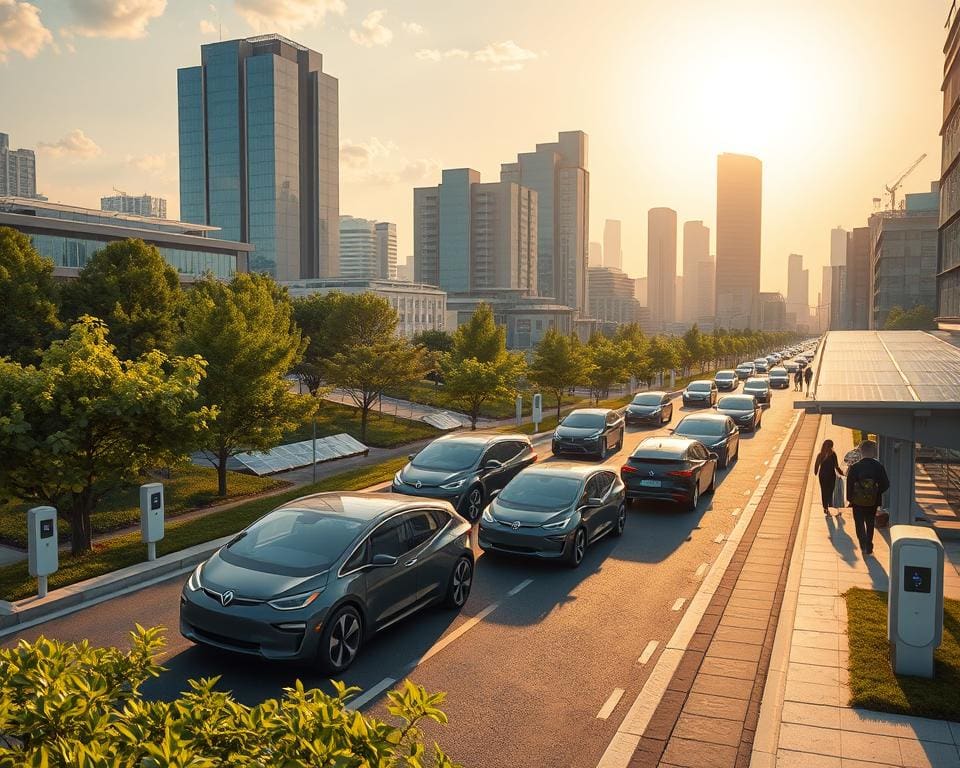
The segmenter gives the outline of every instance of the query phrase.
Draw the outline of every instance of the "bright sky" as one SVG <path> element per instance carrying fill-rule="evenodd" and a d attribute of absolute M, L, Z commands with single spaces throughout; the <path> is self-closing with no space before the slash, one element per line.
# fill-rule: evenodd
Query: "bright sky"
<path fill-rule="evenodd" d="M 472 166 L 487 180 L 498 180 L 500 164 L 565 130 L 585 130 L 590 138 L 591 240 L 601 240 L 604 218 L 622 219 L 626 270 L 636 277 L 646 273 L 646 211 L 653 206 L 676 208 L 680 220 L 701 219 L 714 231 L 716 155 L 724 150 L 752 154 L 763 160 L 763 291 L 786 289 L 787 254 L 802 253 L 811 273 L 811 304 L 829 251 L 830 228 L 863 226 L 876 196 L 924 151 L 929 155 L 900 191 L 924 191 L 939 174 L 942 53 L 948 0 L 683 0 L 676 2 L 641 0 L 487 0 L 481 4 L 457 0 L 146 0 L 0 0 L 0 130 L 10 134 L 12 146 L 37 148 L 39 189 L 53 200 L 96 207 L 111 188 L 165 196 L 170 217 L 178 214 L 176 68 L 199 64 L 201 43 L 226 39 L 276 30 L 324 54 L 324 68 L 340 80 L 341 213 L 397 222 L 401 261 L 412 252 L 412 187 L 438 183 L 440 168 Z"/>

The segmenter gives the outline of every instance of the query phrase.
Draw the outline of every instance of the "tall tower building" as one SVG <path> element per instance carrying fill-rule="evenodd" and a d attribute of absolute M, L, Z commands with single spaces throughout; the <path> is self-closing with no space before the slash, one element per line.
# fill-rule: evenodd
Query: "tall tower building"
<path fill-rule="evenodd" d="M 697 322 L 701 323 L 705 321 L 710 323 L 711 329 L 714 325 L 715 309 L 715 272 L 716 266 L 715 257 L 711 255 L 706 260 L 697 262 L 697 289 L 698 293 L 697 306 L 700 313 L 697 318 Z"/>
<path fill-rule="evenodd" d="M 648 210 L 647 287 L 647 302 L 654 327 L 663 329 L 676 322 L 677 230 L 677 213 L 673 209 L 661 207 Z"/>
<path fill-rule="evenodd" d="M 178 69 L 179 142 L 181 211 L 183 221 L 219 226 L 224 238 L 254 244 L 249 269 L 268 273 L 280 280 L 336 276 L 339 262 L 339 152 L 338 81 L 322 71 L 322 55 L 276 34 L 201 45 L 201 66 Z"/>
<path fill-rule="evenodd" d="M 803 269 L 803 256 L 799 254 L 789 254 L 788 259 L 788 272 L 786 306 L 787 316 L 793 316 L 795 324 L 799 326 L 807 325 L 809 321 L 809 270 Z"/>
<path fill-rule="evenodd" d="M 762 175 L 762 162 L 755 157 L 728 153 L 718 155 L 717 187 L 716 284 L 716 317 L 718 326 L 730 329 L 758 328 L 759 318 Z"/>
<path fill-rule="evenodd" d="M 582 316 L 586 316 L 589 308 L 587 294 L 587 260 L 589 245 L 589 179 L 587 149 L 587 135 L 581 131 L 559 132 L 558 142 L 537 144 L 534 152 L 518 154 L 517 162 L 501 164 L 501 182 L 514 183 L 535 191 L 538 199 L 537 226 L 537 283 L 539 295 L 552 297 L 562 304 L 575 309 Z"/>
<path fill-rule="evenodd" d="M 684 323 L 691 324 L 698 322 L 699 318 L 713 315 L 701 302 L 702 298 L 699 286 L 700 263 L 710 261 L 709 245 L 710 239 L 710 230 L 700 220 L 684 222 L 683 229 L 683 301 L 681 318 Z"/>
<path fill-rule="evenodd" d="M 397 233 L 396 224 L 391 222 L 376 222 L 376 231 L 378 271 L 380 277 L 393 280 L 398 279 Z"/>
<path fill-rule="evenodd" d="M 11 196 L 31 198 L 37 198 L 36 185 L 36 160 L 34 151 L 27 149 L 12 150 L 9 146 L 9 135 L 0 132 L 0 196 Z"/>
<path fill-rule="evenodd" d="M 621 221 L 607 219 L 604 226 L 603 243 L 603 251 L 604 259 L 603 266 L 623 270 L 621 234 Z"/>
<path fill-rule="evenodd" d="M 830 267 L 846 266 L 847 246 L 849 233 L 841 227 L 831 229 L 830 260 Z"/>
<path fill-rule="evenodd" d="M 592 241 L 589 243 L 588 258 L 588 268 L 599 267 L 603 265 L 602 252 L 602 245 L 600 242 Z"/>
<path fill-rule="evenodd" d="M 153 197 L 146 194 L 139 196 L 118 193 L 118 194 L 101 198 L 101 210 L 132 214 L 155 218 L 167 218 L 167 202 L 165 198 Z"/>

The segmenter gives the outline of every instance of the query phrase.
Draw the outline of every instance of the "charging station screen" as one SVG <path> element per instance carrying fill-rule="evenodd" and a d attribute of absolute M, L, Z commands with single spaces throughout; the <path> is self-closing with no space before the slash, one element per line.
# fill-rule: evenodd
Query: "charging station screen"
<path fill-rule="evenodd" d="M 930 593 L 932 572 L 930 568 L 904 565 L 903 584 L 903 588 L 905 592 L 920 593 Z"/>

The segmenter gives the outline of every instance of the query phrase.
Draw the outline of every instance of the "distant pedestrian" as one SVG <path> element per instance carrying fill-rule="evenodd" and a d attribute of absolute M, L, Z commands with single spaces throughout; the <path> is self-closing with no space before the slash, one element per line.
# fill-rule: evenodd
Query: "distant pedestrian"
<path fill-rule="evenodd" d="M 844 473 L 840 470 L 837 456 L 834 450 L 834 444 L 832 440 L 828 439 L 823 442 L 821 449 L 816 458 L 814 470 L 814 474 L 817 475 L 820 486 L 823 511 L 825 515 L 830 515 L 830 508 L 833 504 L 833 498 L 838 475 L 842 477 Z M 838 516 L 842 515 L 842 511 L 838 506 Z"/>
<path fill-rule="evenodd" d="M 812 381 L 813 377 L 813 373 L 812 369 L 809 365 L 804 372 L 804 379 L 806 386 L 806 394 L 809 396 L 810 385 Z"/>
<path fill-rule="evenodd" d="M 864 440 L 858 448 L 861 458 L 848 469 L 847 476 L 847 498 L 853 511 L 856 533 L 862 554 L 868 556 L 873 554 L 873 537 L 877 510 L 881 502 L 882 496 L 891 486 L 884 467 L 877 459 L 877 444 L 872 440 Z"/>
<path fill-rule="evenodd" d="M 803 387 L 803 371 L 798 367 L 794 374 L 794 391 L 802 391 Z"/>

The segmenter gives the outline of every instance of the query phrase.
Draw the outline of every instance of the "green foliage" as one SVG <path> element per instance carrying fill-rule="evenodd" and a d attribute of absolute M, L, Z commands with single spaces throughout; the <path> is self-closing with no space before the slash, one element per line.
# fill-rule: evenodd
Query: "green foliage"
<path fill-rule="evenodd" d="M 200 407 L 197 391 L 204 377 L 204 361 L 196 357 L 169 358 L 155 350 L 134 361 L 120 361 L 108 339 L 103 322 L 87 317 L 74 325 L 68 338 L 50 345 L 37 368 L 0 359 L 0 489 L 27 501 L 41 502 L 57 507 L 70 521 L 73 552 L 89 550 L 91 542 L 90 516 L 97 502 L 111 491 L 133 482 L 145 471 L 155 466 L 177 464 L 197 443 L 198 436 L 216 414 L 216 407 Z"/>
<path fill-rule="evenodd" d="M 198 355 L 208 362 L 208 375 L 199 388 L 202 403 L 218 410 L 218 418 L 209 424 L 204 437 L 204 446 L 214 456 L 219 475 L 219 495 L 226 496 L 227 462 L 231 456 L 241 452 L 269 449 L 277 445 L 285 432 L 302 423 L 317 408 L 313 397 L 292 393 L 285 377 L 299 361 L 306 345 L 294 321 L 291 303 L 284 289 L 268 276 L 257 274 L 237 274 L 228 285 L 208 277 L 193 287 L 184 320 L 184 332 L 177 344 L 178 351 L 187 355 Z"/>
<path fill-rule="evenodd" d="M 346 708 L 347 702 L 360 691 L 335 682 L 335 695 L 307 688 L 298 680 L 280 699 L 269 699 L 251 708 L 239 703 L 230 694 L 216 690 L 217 677 L 190 681 L 189 690 L 173 701 L 146 701 L 139 690 L 145 681 L 163 674 L 157 659 L 165 644 L 160 628 L 144 629 L 138 625 L 131 635 L 131 651 L 39 639 L 33 643 L 22 641 L 14 648 L 0 651 L 0 768 L 17 768 L 27 765 L 37 768 L 183 768 L 329 766 L 348 768 L 457 768 L 450 758 L 436 745 L 428 752 L 420 725 L 427 722 L 446 724 L 447 718 L 441 709 L 444 693 L 431 694 L 409 681 L 388 694 L 387 710 L 396 722 L 391 724 Z"/>
<path fill-rule="evenodd" d="M 592 365 L 588 378 L 591 393 L 596 404 L 604 397 L 608 396 L 610 388 L 615 384 L 625 381 L 630 376 L 629 354 L 624 344 L 619 341 L 612 340 L 601 334 L 594 334 L 586 348 Z"/>
<path fill-rule="evenodd" d="M 110 331 L 110 338 L 122 359 L 134 359 L 151 350 L 171 351 L 178 325 L 178 315 L 182 294 L 177 273 L 163 258 L 156 247 L 136 238 L 108 243 L 93 255 L 76 280 L 66 284 L 63 289 L 64 315 L 73 320 L 87 314 L 105 321 Z"/>
<path fill-rule="evenodd" d="M 452 350 L 454 342 L 453 337 L 450 333 L 442 330 L 427 330 L 419 332 L 413 336 L 411 341 L 414 346 L 422 346 L 428 350 L 437 353 L 448 352 Z"/>
<path fill-rule="evenodd" d="M 454 362 L 472 358 L 484 363 L 495 362 L 505 353 L 505 328 L 496 325 L 490 304 L 480 303 L 467 322 L 459 326 L 453 335 L 453 344 L 450 354 Z"/>
<path fill-rule="evenodd" d="M 935 313 L 926 306 L 921 304 L 905 311 L 899 306 L 893 307 L 888 314 L 883 329 L 888 330 L 932 330 L 936 329 Z"/>
<path fill-rule="evenodd" d="M 650 380 L 654 373 L 652 369 L 648 353 L 649 341 L 637 323 L 630 323 L 618 327 L 613 340 L 623 349 L 628 373 L 639 382 L 645 382 Z"/>
<path fill-rule="evenodd" d="M 60 326 L 57 315 L 57 293 L 53 278 L 53 263 L 38 254 L 26 235 L 7 227 L 0 227 L 0 308 L 0 357 L 8 357 L 25 364 L 37 362 L 41 351 L 49 342 Z"/>
<path fill-rule="evenodd" d="M 530 379 L 555 395 L 557 404 L 557 417 L 559 420 L 562 396 L 570 389 L 586 382 L 593 371 L 593 364 L 585 347 L 576 336 L 566 336 L 551 328 L 544 335 L 536 349 L 529 374 Z"/>
<path fill-rule="evenodd" d="M 665 373 L 678 367 L 680 363 L 678 351 L 678 346 L 668 337 L 659 335 L 652 338 L 648 351 L 648 355 L 650 359 L 650 366 L 653 371 L 659 373 Z"/>

